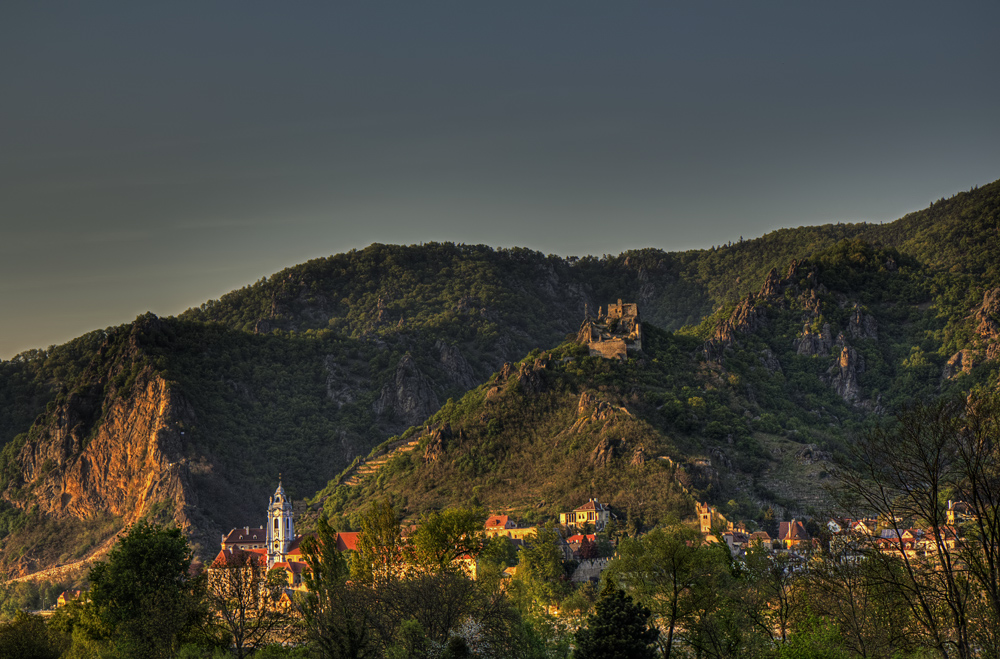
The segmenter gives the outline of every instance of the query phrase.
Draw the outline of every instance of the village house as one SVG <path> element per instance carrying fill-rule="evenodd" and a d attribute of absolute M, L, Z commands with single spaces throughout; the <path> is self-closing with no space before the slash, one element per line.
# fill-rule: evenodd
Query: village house
<path fill-rule="evenodd" d="M 62 592 L 58 597 L 56 603 L 56 608 L 65 606 L 73 601 L 79 601 L 82 599 L 84 591 L 77 589 L 73 590 L 67 590 Z"/>
<path fill-rule="evenodd" d="M 606 505 L 601 503 L 595 498 L 591 498 L 588 502 L 573 511 L 559 514 L 559 523 L 569 528 L 575 528 L 589 523 L 594 527 L 595 531 L 599 532 L 603 530 L 605 526 L 610 519 L 610 511 Z"/>
<path fill-rule="evenodd" d="M 946 510 L 946 524 L 949 526 L 956 526 L 961 523 L 974 522 L 976 517 L 972 506 L 965 502 L 948 500 Z"/>
<path fill-rule="evenodd" d="M 596 534 L 576 534 L 566 538 L 566 542 L 570 549 L 574 560 L 592 559 L 597 557 L 598 553 L 596 541 L 597 539 Z"/>
<path fill-rule="evenodd" d="M 756 542 L 760 542 L 761 546 L 769 550 L 774 550 L 774 541 L 766 531 L 760 530 L 762 531 L 757 531 L 751 534 L 749 538 L 749 542 L 751 545 Z"/>
<path fill-rule="evenodd" d="M 802 522 L 798 521 L 793 518 L 790 522 L 781 522 L 779 526 L 779 541 L 784 548 L 789 550 L 794 549 L 809 549 L 812 545 L 812 539 L 810 535 L 806 530 Z"/>

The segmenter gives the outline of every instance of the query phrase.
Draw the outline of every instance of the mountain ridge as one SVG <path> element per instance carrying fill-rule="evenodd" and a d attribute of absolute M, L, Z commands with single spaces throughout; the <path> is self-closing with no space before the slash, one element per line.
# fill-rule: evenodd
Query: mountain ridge
<path fill-rule="evenodd" d="M 531 250 L 433 243 L 408 247 L 377 245 L 295 266 L 172 318 L 141 317 L 133 323 L 91 333 L 50 350 L 29 351 L 0 364 L 0 530 L 4 571 L 22 572 L 58 562 L 45 537 L 61 535 L 106 535 L 137 515 L 171 519 L 185 526 L 202 551 L 210 551 L 220 530 L 254 523 L 280 470 L 296 499 L 309 497 L 358 456 L 427 419 L 535 349 L 552 350 L 577 330 L 585 312 L 619 298 L 639 303 L 644 319 L 691 353 L 692 367 L 703 372 L 702 388 L 732 387 L 744 411 L 763 418 L 749 427 L 768 447 L 803 436 L 825 437 L 811 417 L 844 424 L 844 433 L 875 409 L 889 409 L 908 396 L 931 396 L 995 383 L 997 309 L 991 292 L 1000 285 L 996 252 L 1000 186 L 999 182 L 945 200 L 887 225 L 860 224 L 784 229 L 728 247 L 675 253 L 650 248 L 602 258 L 546 256 Z M 94 495 L 71 484 L 92 437 L 121 438 L 128 431 L 113 424 L 145 385 L 172 401 L 161 419 L 181 447 L 163 463 L 185 465 L 179 495 L 163 489 L 130 515 L 124 506 L 94 505 L 93 517 L 60 501 L 68 493 L 78 502 Z M 110 498 L 128 502 L 132 477 L 106 478 Z M 771 405 L 767 400 L 791 395 L 795 409 Z M 670 409 L 706 392 L 661 401 Z M 81 550 L 78 542 L 57 551 L 71 556 Z"/>

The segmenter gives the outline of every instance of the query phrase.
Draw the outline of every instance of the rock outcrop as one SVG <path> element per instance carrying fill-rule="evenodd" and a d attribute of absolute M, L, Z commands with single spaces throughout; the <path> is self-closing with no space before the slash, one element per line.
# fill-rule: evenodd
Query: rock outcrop
<path fill-rule="evenodd" d="M 824 324 L 819 333 L 813 332 L 810 324 L 808 322 L 803 328 L 801 337 L 793 341 L 793 346 L 800 356 L 828 355 L 834 344 L 830 326 L 828 323 Z"/>
<path fill-rule="evenodd" d="M 943 368 L 942 377 L 946 379 L 954 377 L 960 374 L 969 374 L 978 362 L 975 351 L 964 349 L 954 354 L 948 361 Z"/>
<path fill-rule="evenodd" d="M 738 335 L 752 333 L 764 326 L 765 320 L 764 314 L 755 304 L 755 296 L 751 293 L 739 303 L 729 318 L 721 323 L 716 329 L 709 342 L 713 347 L 722 348 L 730 347 L 736 344 Z"/>
<path fill-rule="evenodd" d="M 847 327 L 848 335 L 855 339 L 870 339 L 875 340 L 878 338 L 877 323 L 872 315 L 864 313 L 858 304 L 854 304 L 854 308 Z"/>
<path fill-rule="evenodd" d="M 865 367 L 864 360 L 860 353 L 853 347 L 846 346 L 842 349 L 839 359 L 829 370 L 830 384 L 834 389 L 847 403 L 857 404 L 862 398 L 861 388 L 857 377 L 864 372 Z"/>
<path fill-rule="evenodd" d="M 414 425 L 421 422 L 439 408 L 439 402 L 430 382 L 421 372 L 411 356 L 407 354 L 400 359 L 394 375 L 383 387 L 379 397 L 373 405 L 373 410 L 378 416 L 391 413 L 399 420 L 407 425 Z"/>
<path fill-rule="evenodd" d="M 1000 357 L 1000 307 L 1000 287 L 985 291 L 982 305 L 975 311 L 974 318 L 977 323 L 976 333 L 985 347 L 986 360 L 992 360 Z"/>
<path fill-rule="evenodd" d="M 463 389 L 467 390 L 476 386 L 479 382 L 471 366 L 456 346 L 448 344 L 442 340 L 438 340 L 435 345 L 440 355 L 440 362 L 444 371 L 452 382 Z"/>
<path fill-rule="evenodd" d="M 624 451 L 624 443 L 619 440 L 615 440 L 608 437 L 603 437 L 592 451 L 590 457 L 590 463 L 594 466 L 600 468 L 606 467 L 611 464 L 615 457 L 619 456 Z"/>
<path fill-rule="evenodd" d="M 783 373 L 780 362 L 775 354 L 768 348 L 766 348 L 761 351 L 759 358 L 762 365 L 771 373 Z"/>

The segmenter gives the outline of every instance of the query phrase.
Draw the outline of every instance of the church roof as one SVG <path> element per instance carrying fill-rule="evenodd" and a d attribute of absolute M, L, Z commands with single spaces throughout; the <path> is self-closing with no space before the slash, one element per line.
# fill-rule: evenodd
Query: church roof
<path fill-rule="evenodd" d="M 302 555 L 301 545 L 306 536 L 296 536 L 289 544 L 285 555 Z"/>
<path fill-rule="evenodd" d="M 240 543 L 249 543 L 266 542 L 266 530 L 262 528 L 241 527 L 232 529 L 228 535 L 223 539 L 223 543 L 227 544 Z"/>

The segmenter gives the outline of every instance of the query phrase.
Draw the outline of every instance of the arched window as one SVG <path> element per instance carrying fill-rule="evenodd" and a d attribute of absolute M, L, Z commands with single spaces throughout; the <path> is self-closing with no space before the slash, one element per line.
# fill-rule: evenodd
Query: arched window
<path fill-rule="evenodd" d="M 274 529 L 275 531 L 279 530 L 279 520 L 278 518 L 274 518 Z"/>

